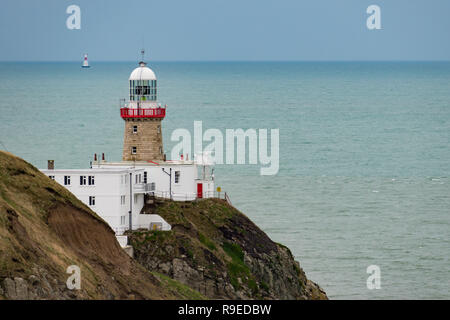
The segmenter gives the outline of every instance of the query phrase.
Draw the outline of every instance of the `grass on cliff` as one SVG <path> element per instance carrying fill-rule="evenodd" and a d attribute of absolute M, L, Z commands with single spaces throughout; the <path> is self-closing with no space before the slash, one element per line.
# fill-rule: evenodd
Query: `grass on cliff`
<path fill-rule="evenodd" d="M 228 265 L 228 274 L 230 278 L 230 282 L 237 291 L 241 287 L 239 280 L 244 281 L 254 294 L 258 292 L 258 287 L 256 282 L 252 275 L 250 270 L 244 261 L 244 253 L 241 247 L 237 243 L 224 242 L 222 248 L 232 260 Z"/>
<path fill-rule="evenodd" d="M 166 288 L 167 288 L 171 291 L 177 294 L 181 294 L 184 298 L 184 299 L 193 300 L 205 300 L 208 299 L 197 291 L 192 289 L 186 285 L 183 284 L 175 280 L 174 280 L 167 276 L 157 272 L 153 271 L 151 273 L 162 281 Z"/>
<path fill-rule="evenodd" d="M 217 249 L 213 241 L 212 241 L 204 235 L 203 234 L 199 232 L 198 237 L 200 242 L 204 244 L 206 247 L 213 251 Z"/>

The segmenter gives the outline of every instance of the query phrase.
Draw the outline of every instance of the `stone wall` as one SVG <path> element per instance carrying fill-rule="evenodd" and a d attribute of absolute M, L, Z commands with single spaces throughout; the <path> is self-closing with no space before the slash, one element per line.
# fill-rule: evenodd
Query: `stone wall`
<path fill-rule="evenodd" d="M 163 160 L 164 156 L 162 136 L 161 119 L 145 118 L 141 119 L 138 118 L 134 119 L 126 119 L 125 122 L 124 138 L 123 157 L 122 156 L 123 161 L 136 161 Z M 132 154 L 132 147 L 136 147 L 136 154 Z M 134 126 L 137 126 L 137 133 L 134 132 Z"/>

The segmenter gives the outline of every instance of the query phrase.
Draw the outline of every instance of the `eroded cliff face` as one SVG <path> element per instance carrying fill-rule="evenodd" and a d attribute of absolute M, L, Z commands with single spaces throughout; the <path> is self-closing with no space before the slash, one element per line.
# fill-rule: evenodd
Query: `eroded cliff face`
<path fill-rule="evenodd" d="M 198 291 L 208 298 L 215 299 L 327 299 L 325 292 L 316 284 L 308 279 L 288 248 L 274 242 L 247 217 L 224 201 L 216 198 L 190 202 L 177 202 L 158 200 L 150 207 L 144 208 L 146 212 L 157 213 L 172 225 L 172 231 L 149 231 L 143 230 L 129 233 L 131 244 L 134 248 L 135 259 L 148 269 L 168 276 Z"/>

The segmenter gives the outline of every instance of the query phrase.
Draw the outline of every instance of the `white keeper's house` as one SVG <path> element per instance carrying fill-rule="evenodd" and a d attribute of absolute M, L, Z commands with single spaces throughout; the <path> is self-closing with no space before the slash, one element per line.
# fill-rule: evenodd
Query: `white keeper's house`
<path fill-rule="evenodd" d="M 100 160 L 96 154 L 90 168 L 86 169 L 54 169 L 54 161 L 49 161 L 48 168 L 41 171 L 65 187 L 106 221 L 116 233 L 118 239 L 122 246 L 126 246 L 127 239 L 122 235 L 125 230 L 142 228 L 158 230 L 170 230 L 171 226 L 159 215 L 143 212 L 144 205 L 153 203 L 156 197 L 172 199 L 176 201 L 184 201 L 214 197 L 214 187 L 213 162 L 208 154 L 195 155 L 193 159 L 189 159 L 189 155 L 181 155 L 180 159 L 168 160 L 163 152 L 162 129 L 161 124 L 166 114 L 166 107 L 162 107 L 157 101 L 157 80 L 155 74 L 144 62 L 140 62 L 138 67 L 129 76 L 129 101 L 120 107 L 120 114 L 125 123 L 124 140 L 122 161 L 114 162 L 106 162 L 103 154 Z"/>

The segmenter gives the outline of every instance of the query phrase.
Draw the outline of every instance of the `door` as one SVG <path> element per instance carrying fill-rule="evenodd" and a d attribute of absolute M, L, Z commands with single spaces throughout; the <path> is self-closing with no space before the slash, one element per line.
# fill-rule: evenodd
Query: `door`
<path fill-rule="evenodd" d="M 197 183 L 197 198 L 203 198 L 203 184 L 201 183 Z"/>

